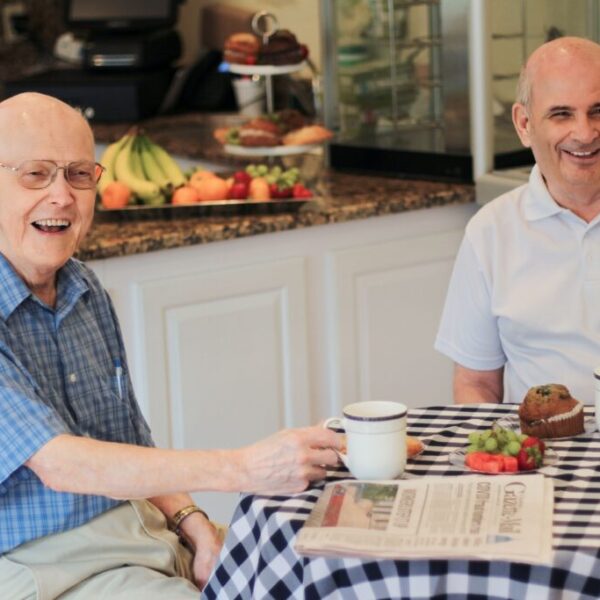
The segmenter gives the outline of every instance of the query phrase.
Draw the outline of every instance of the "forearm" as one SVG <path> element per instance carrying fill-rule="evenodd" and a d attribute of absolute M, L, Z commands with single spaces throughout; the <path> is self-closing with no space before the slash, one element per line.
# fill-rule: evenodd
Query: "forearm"
<path fill-rule="evenodd" d="M 68 435 L 60 435 L 50 441 L 25 464 L 36 473 L 47 486 L 57 491 L 85 494 L 97 494 L 119 499 L 147 498 L 191 491 L 211 490 L 230 491 L 239 490 L 245 483 L 239 450 L 174 450 L 142 447 L 102 441 Z"/>
<path fill-rule="evenodd" d="M 490 371 L 477 371 L 465 368 L 457 364 L 455 366 L 453 386 L 454 396 L 454 403 L 459 404 L 486 403 L 501 403 L 503 396 L 503 368 Z"/>

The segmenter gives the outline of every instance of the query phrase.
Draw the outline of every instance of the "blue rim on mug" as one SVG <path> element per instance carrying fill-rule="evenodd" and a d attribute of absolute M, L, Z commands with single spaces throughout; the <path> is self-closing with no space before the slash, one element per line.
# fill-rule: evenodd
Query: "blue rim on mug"
<path fill-rule="evenodd" d="M 404 410 L 400 410 L 400 412 L 381 416 L 361 416 L 351 415 L 343 411 L 344 417 L 353 421 L 365 421 L 369 422 L 386 421 L 398 419 L 402 418 L 406 416 L 408 411 L 407 407 L 404 407 Z"/>

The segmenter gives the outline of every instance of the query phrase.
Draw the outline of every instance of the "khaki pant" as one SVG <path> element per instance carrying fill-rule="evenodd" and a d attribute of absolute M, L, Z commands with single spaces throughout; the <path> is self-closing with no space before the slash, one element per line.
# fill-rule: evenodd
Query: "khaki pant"
<path fill-rule="evenodd" d="M 114 508 L 80 527 L 60 534 L 52 535 L 29 542 L 0 557 L 0 599 L 6 600 L 93 600 L 106 598 L 112 600 L 169 600 L 200 599 L 199 589 L 190 582 L 192 555 L 178 541 L 177 536 L 166 529 L 165 516 L 148 501 L 131 501 Z"/>

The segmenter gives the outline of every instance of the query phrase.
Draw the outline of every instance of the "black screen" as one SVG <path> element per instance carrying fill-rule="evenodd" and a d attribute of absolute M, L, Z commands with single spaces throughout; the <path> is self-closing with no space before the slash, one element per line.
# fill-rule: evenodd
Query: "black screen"
<path fill-rule="evenodd" d="M 177 0 L 69 0 L 66 7 L 67 11 L 67 25 L 72 28 L 99 29 L 132 29 L 156 27 L 171 25 L 175 22 Z"/>

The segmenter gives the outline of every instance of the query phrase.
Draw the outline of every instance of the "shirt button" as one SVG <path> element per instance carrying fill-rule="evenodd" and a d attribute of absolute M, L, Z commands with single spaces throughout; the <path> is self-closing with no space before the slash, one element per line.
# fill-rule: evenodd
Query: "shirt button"
<path fill-rule="evenodd" d="M 68 379 L 70 383 L 75 383 L 77 380 L 77 376 L 75 373 L 71 373 L 70 375 L 69 373 Z"/>

